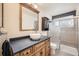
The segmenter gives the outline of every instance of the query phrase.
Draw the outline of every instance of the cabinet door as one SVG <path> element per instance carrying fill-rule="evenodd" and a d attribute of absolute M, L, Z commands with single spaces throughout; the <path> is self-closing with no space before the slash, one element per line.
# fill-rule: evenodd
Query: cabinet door
<path fill-rule="evenodd" d="M 42 50 L 41 48 L 41 53 L 40 51 L 41 56 L 45 56 L 45 46 Z"/>
<path fill-rule="evenodd" d="M 36 56 L 45 56 L 45 48 L 40 49 L 37 53 L 33 54 Z"/>
<path fill-rule="evenodd" d="M 45 46 L 46 50 L 46 56 L 50 55 L 50 41 L 48 39 L 46 42 L 46 48 Z"/>
<path fill-rule="evenodd" d="M 34 51 L 38 51 L 38 50 L 43 48 L 45 45 L 45 41 L 41 42 L 38 44 L 34 46 Z"/>
<path fill-rule="evenodd" d="M 48 20 L 50 20 L 46 17 L 42 17 L 42 30 L 44 31 L 48 31 L 49 27 L 48 29 Z"/>
<path fill-rule="evenodd" d="M 46 56 L 50 55 L 50 51 L 49 46 L 46 46 Z"/>
<path fill-rule="evenodd" d="M 40 53 L 40 51 L 39 51 L 32 56 L 41 56 Z"/>

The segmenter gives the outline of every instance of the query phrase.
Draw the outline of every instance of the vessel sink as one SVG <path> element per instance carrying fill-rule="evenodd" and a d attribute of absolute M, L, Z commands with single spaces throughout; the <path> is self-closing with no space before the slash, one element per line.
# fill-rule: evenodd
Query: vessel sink
<path fill-rule="evenodd" d="M 35 33 L 37 34 L 30 34 L 30 38 L 33 40 L 39 40 L 41 38 L 41 34 L 39 33 Z"/>

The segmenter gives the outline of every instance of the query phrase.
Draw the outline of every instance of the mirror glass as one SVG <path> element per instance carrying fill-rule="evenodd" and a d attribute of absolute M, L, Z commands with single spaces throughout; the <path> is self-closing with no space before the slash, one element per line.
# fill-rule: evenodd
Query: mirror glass
<path fill-rule="evenodd" d="M 28 29 L 28 31 L 37 30 L 38 28 L 38 14 L 27 8 L 23 6 L 21 6 L 21 11 L 22 11 L 21 15 L 22 13 L 21 18 L 22 16 L 21 20 L 22 24 L 21 22 L 21 30 L 27 31 Z"/>

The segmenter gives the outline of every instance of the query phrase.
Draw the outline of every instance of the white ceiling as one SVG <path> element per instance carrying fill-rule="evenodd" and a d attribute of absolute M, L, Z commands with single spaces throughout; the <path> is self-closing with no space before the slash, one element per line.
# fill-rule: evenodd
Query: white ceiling
<path fill-rule="evenodd" d="M 40 9 L 48 9 L 58 7 L 67 6 L 71 6 L 75 7 L 75 6 L 79 5 L 78 3 L 37 3 L 37 5 L 38 5 Z"/>
<path fill-rule="evenodd" d="M 55 15 L 61 14 L 67 12 L 75 10 L 77 10 L 77 7 L 79 10 L 78 6 L 79 8 L 79 3 L 37 3 L 38 7 L 41 12 L 42 16 L 45 16 L 51 19 L 52 16 Z"/>

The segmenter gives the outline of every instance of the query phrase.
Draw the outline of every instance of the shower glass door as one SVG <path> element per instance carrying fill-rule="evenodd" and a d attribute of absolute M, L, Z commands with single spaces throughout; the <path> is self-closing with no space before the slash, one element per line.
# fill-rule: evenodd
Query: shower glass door
<path fill-rule="evenodd" d="M 61 51 L 67 53 L 69 55 L 78 55 L 77 48 L 77 30 L 76 32 L 77 27 L 76 23 L 76 19 L 73 18 L 73 16 L 68 16 L 66 17 L 65 17 L 54 19 L 53 20 L 49 25 L 49 30 L 50 28 L 49 32 L 51 36 L 51 45 L 52 45 L 54 49 L 59 50 L 60 55 L 61 53 L 60 54 Z"/>
<path fill-rule="evenodd" d="M 61 30 L 60 34 L 61 40 L 61 44 L 63 44 L 73 47 L 77 46 L 75 45 L 76 43 L 76 34 L 75 30 L 74 19 L 69 18 L 71 19 L 68 18 L 66 19 L 62 19 L 58 22 L 60 22 L 60 30 Z"/>
<path fill-rule="evenodd" d="M 51 38 L 51 46 L 54 48 L 52 49 L 56 49 L 56 50 L 60 48 L 60 31 L 59 20 L 54 20 L 50 23 L 49 24 L 49 34 Z"/>
<path fill-rule="evenodd" d="M 59 21 L 60 25 L 60 42 L 61 40 L 60 50 L 67 53 L 71 55 L 78 55 L 77 46 L 77 38 L 76 27 L 77 27 L 76 23 L 76 19 L 73 18 L 73 16 L 70 16 L 63 18 Z"/>

